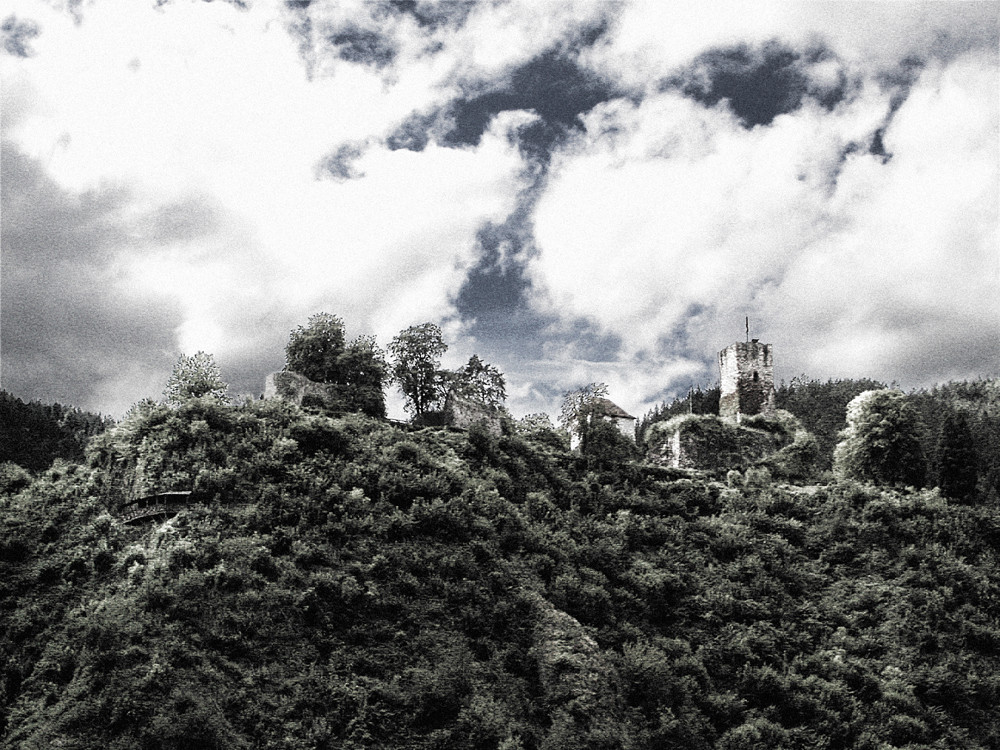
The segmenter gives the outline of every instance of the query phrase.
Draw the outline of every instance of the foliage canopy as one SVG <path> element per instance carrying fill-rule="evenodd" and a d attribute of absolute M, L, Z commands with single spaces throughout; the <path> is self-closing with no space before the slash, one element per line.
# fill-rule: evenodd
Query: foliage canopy
<path fill-rule="evenodd" d="M 836 447 L 834 458 L 834 469 L 842 476 L 880 484 L 900 484 L 920 487 L 925 479 L 926 463 L 920 440 L 922 428 L 918 413 L 907 401 L 906 395 L 896 390 L 883 389 L 863 392 L 854 398 L 847 406 L 847 428 L 842 434 L 842 440 Z"/>
<path fill-rule="evenodd" d="M 952 411 L 942 426 L 937 447 L 938 477 L 938 485 L 945 496 L 961 500 L 970 498 L 977 488 L 978 458 L 971 430 L 965 413 L 961 411 Z"/>
<path fill-rule="evenodd" d="M 403 329 L 387 347 L 392 360 L 391 376 L 407 400 L 406 409 L 415 416 L 420 415 L 439 407 L 445 395 L 448 378 L 440 366 L 440 358 L 447 350 L 441 330 L 437 325 L 429 322 Z"/>
<path fill-rule="evenodd" d="M 327 313 L 319 313 L 310 317 L 307 326 L 298 326 L 291 334 L 286 349 L 286 370 L 298 373 L 316 382 L 330 385 L 335 393 L 335 407 L 342 411 L 359 411 L 375 417 L 385 416 L 384 384 L 389 373 L 384 355 L 372 336 L 360 336 L 348 345 L 343 321 L 340 317 Z"/>
<path fill-rule="evenodd" d="M 466 364 L 453 375 L 451 388 L 454 392 L 463 397 L 498 410 L 503 406 L 506 399 L 506 387 L 505 378 L 498 368 L 482 361 L 477 355 L 473 355 Z"/>
<path fill-rule="evenodd" d="M 1000 688 L 999 506 L 947 503 L 936 490 L 894 489 L 844 481 L 809 488 L 774 483 L 765 469 L 731 473 L 726 482 L 630 462 L 595 465 L 545 437 L 547 419 L 529 420 L 520 436 L 409 429 L 358 414 L 332 417 L 273 400 L 233 405 L 211 398 L 192 398 L 175 407 L 147 402 L 91 443 L 85 465 L 60 462 L 34 478 L 8 469 L 0 491 L 0 744 L 11 747 L 280 749 L 325 748 L 725 748 L 768 747 L 876 750 L 886 747 L 958 747 L 982 750 L 1000 745 L 995 707 Z M 139 478 L 138 490 L 193 488 L 194 503 L 170 520 L 125 526 L 115 516 L 124 485 Z"/>
<path fill-rule="evenodd" d="M 181 355 L 165 385 L 164 396 L 169 404 L 179 405 L 192 398 L 210 398 L 224 401 L 227 397 L 228 385 L 222 380 L 221 372 L 212 355 L 201 351 L 190 356 Z"/>

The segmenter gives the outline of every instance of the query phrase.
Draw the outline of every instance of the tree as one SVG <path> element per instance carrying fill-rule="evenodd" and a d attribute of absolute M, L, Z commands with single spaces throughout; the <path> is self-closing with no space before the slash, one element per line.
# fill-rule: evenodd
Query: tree
<path fill-rule="evenodd" d="M 421 415 L 439 405 L 444 393 L 447 378 L 440 368 L 440 358 L 447 349 L 440 328 L 432 323 L 425 323 L 402 330 L 387 347 L 392 360 L 391 376 L 407 400 L 406 408 L 415 416 Z"/>
<path fill-rule="evenodd" d="M 505 381 L 503 374 L 497 368 L 482 361 L 477 355 L 473 355 L 466 364 L 455 373 L 452 386 L 453 391 L 458 395 L 499 410 L 503 405 L 506 398 Z"/>
<path fill-rule="evenodd" d="M 599 402 L 606 397 L 609 389 L 605 383 L 591 383 L 586 386 L 564 394 L 559 419 L 560 423 L 571 435 L 575 435 L 579 441 L 581 451 L 586 452 L 592 423 L 603 417 Z"/>
<path fill-rule="evenodd" d="M 388 367 L 383 353 L 372 336 L 358 336 L 345 350 L 341 357 L 340 365 L 342 381 L 339 385 L 342 397 L 349 410 L 362 412 L 370 416 L 384 417 L 386 413 L 385 406 L 384 384 L 388 373 Z"/>
<path fill-rule="evenodd" d="M 319 313 L 310 317 L 307 326 L 298 326 L 291 334 L 286 349 L 286 370 L 301 374 L 313 381 L 330 385 L 338 408 L 348 411 L 359 411 L 375 417 L 385 416 L 384 385 L 387 374 L 387 367 L 384 355 L 372 336 L 360 336 L 347 345 L 343 319 L 328 313 Z"/>
<path fill-rule="evenodd" d="M 834 470 L 841 476 L 879 484 L 898 484 L 921 486 L 925 478 L 926 462 L 919 438 L 922 428 L 919 416 L 901 391 L 884 389 L 862 392 L 847 405 L 847 427 L 841 434 L 842 440 L 836 447 L 834 454 Z"/>
<path fill-rule="evenodd" d="M 966 415 L 961 411 L 953 411 L 946 419 L 941 428 L 938 444 L 938 484 L 943 495 L 956 499 L 967 499 L 973 495 L 977 487 L 978 469 L 977 454 Z"/>
<path fill-rule="evenodd" d="M 551 430 L 555 428 L 548 414 L 543 412 L 531 413 L 524 416 L 517 422 L 517 427 L 520 432 L 529 433 L 544 429 Z"/>
<path fill-rule="evenodd" d="M 346 341 L 344 323 L 340 317 L 326 313 L 318 313 L 309 318 L 307 326 L 298 326 L 291 334 L 286 349 L 286 370 L 296 372 L 314 381 L 324 383 L 337 383 L 341 381 L 341 358 L 345 350 Z"/>
<path fill-rule="evenodd" d="M 870 379 L 829 380 L 825 382 L 800 375 L 792 378 L 789 384 L 782 383 L 776 390 L 776 407 L 790 412 L 801 420 L 805 429 L 816 437 L 819 450 L 819 469 L 831 468 L 834 449 L 845 426 L 845 416 L 847 405 L 853 398 L 866 391 L 884 389 L 886 384 Z"/>
<path fill-rule="evenodd" d="M 221 379 L 221 372 L 212 355 L 200 351 L 191 356 L 182 355 L 176 364 L 164 390 L 164 396 L 169 404 L 179 405 L 191 398 L 207 397 L 223 401 L 227 400 L 228 385 Z"/>

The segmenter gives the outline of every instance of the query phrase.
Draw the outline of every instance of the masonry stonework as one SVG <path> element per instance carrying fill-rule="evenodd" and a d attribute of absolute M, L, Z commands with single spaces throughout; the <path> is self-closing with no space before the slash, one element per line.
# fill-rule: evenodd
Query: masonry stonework
<path fill-rule="evenodd" d="M 759 414 L 768 417 L 773 417 L 775 410 L 775 396 L 772 353 L 770 344 L 762 344 L 756 338 L 749 342 L 734 343 L 719 353 L 720 381 L 720 401 L 719 414 L 721 418 L 739 423 L 743 417 Z"/>
<path fill-rule="evenodd" d="M 305 376 L 292 371 L 277 371 L 266 376 L 263 398 L 268 399 L 281 399 L 300 405 L 316 405 L 320 404 L 331 405 L 337 404 L 337 397 L 334 386 L 313 381 Z"/>
<path fill-rule="evenodd" d="M 501 414 L 499 410 L 473 400 L 461 397 L 452 390 L 447 396 L 443 415 L 445 424 L 451 427 L 468 430 L 473 424 L 479 424 L 491 435 L 498 437 L 502 434 L 502 425 Z"/>

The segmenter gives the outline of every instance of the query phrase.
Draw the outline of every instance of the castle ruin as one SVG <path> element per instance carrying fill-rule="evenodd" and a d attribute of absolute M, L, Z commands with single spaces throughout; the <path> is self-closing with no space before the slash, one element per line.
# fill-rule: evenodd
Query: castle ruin
<path fill-rule="evenodd" d="M 743 417 L 757 415 L 773 418 L 775 410 L 775 395 L 771 344 L 761 344 L 757 338 L 751 341 L 734 343 L 719 353 L 720 381 L 720 398 L 719 415 L 722 419 L 739 423 Z"/>

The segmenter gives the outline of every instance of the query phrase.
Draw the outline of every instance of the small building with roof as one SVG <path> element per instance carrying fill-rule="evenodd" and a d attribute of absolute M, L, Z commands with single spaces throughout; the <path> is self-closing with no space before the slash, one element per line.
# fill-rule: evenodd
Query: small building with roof
<path fill-rule="evenodd" d="M 599 414 L 602 419 L 615 425 L 619 432 L 630 440 L 635 440 L 636 418 L 607 398 L 600 397 L 593 400 L 592 405 L 594 415 Z M 572 449 L 578 448 L 581 442 L 581 437 L 576 430 L 570 430 L 570 444 Z"/>

